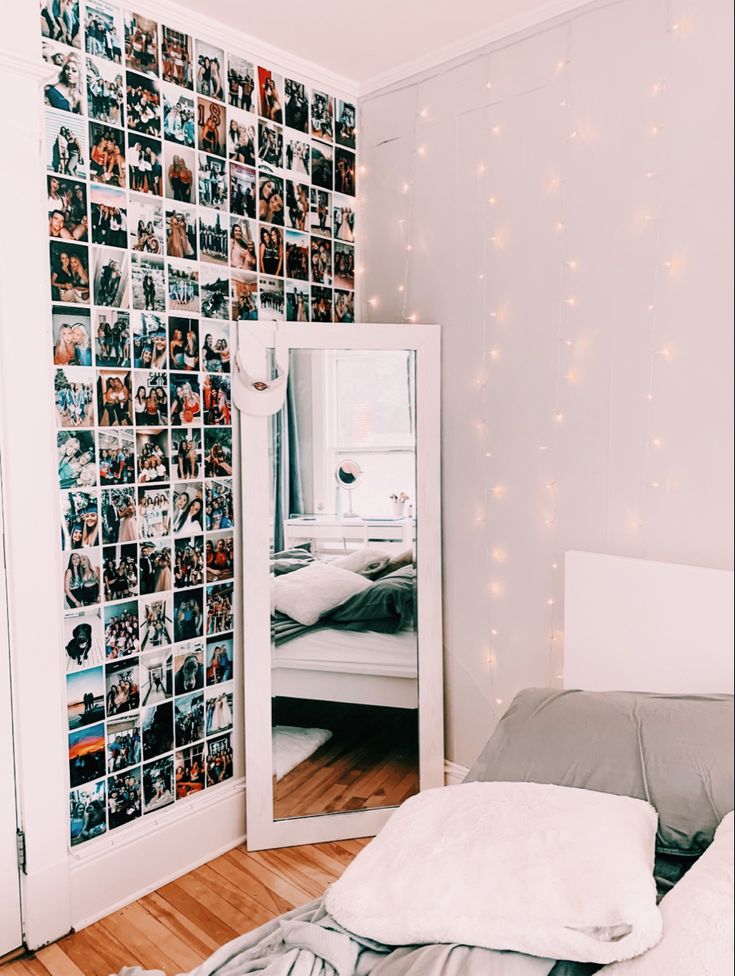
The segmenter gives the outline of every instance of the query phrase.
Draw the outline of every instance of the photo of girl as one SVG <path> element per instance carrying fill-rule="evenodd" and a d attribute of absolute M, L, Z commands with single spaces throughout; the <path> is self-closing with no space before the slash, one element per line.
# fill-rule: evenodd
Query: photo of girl
<path fill-rule="evenodd" d="M 331 240 L 311 238 L 310 257 L 311 280 L 316 283 L 327 285 L 332 285 L 332 244 Z"/>
<path fill-rule="evenodd" d="M 125 248 L 127 244 L 127 200 L 124 191 L 111 187 L 99 185 L 91 187 L 90 193 L 91 203 L 91 217 L 92 239 L 93 243 L 121 248 Z"/>
<path fill-rule="evenodd" d="M 323 190 L 312 187 L 311 192 L 311 203 L 309 217 L 309 229 L 312 234 L 323 237 L 331 237 L 330 215 L 332 204 L 332 194 Z"/>
<path fill-rule="evenodd" d="M 230 285 L 227 269 L 222 269 L 211 265 L 203 264 L 200 269 L 201 309 L 202 316 L 208 319 L 228 319 L 230 314 L 229 301 Z"/>
<path fill-rule="evenodd" d="M 204 595 L 201 588 L 196 588 L 174 593 L 174 638 L 176 642 L 190 640 L 202 636 L 204 615 L 203 610 Z"/>
<path fill-rule="evenodd" d="M 174 577 L 176 589 L 186 588 L 194 586 L 201 586 L 204 582 L 205 571 L 204 552 L 204 541 L 202 536 L 178 538 L 175 543 L 175 556 Z"/>
<path fill-rule="evenodd" d="M 315 186 L 328 190 L 332 190 L 333 186 L 334 173 L 333 169 L 334 161 L 333 151 L 332 147 L 322 143 L 313 143 L 311 149 L 311 157 L 312 181 Z M 345 192 L 343 189 L 339 192 Z"/>
<path fill-rule="evenodd" d="M 54 391 L 58 426 L 66 428 L 88 428 L 94 426 L 93 383 L 94 370 L 77 367 L 66 367 L 55 370 Z"/>
<path fill-rule="evenodd" d="M 222 324 L 206 322 L 206 330 L 202 335 L 201 363 L 204 370 L 211 373 L 230 373 L 229 327 L 227 324 Z"/>
<path fill-rule="evenodd" d="M 313 91 L 311 106 L 311 135 L 318 139 L 332 141 L 334 134 L 334 101 L 332 97 L 323 92 Z"/>
<path fill-rule="evenodd" d="M 141 798 L 141 769 L 137 767 L 108 778 L 108 820 L 110 830 L 126 825 L 141 816 L 142 807 Z"/>
<path fill-rule="evenodd" d="M 286 135 L 285 160 L 287 170 L 292 171 L 298 175 L 302 174 L 308 177 L 310 172 L 310 144 L 308 140 L 294 139 L 287 131 Z"/>
<path fill-rule="evenodd" d="M 79 0 L 40 0 L 40 24 L 42 36 L 73 47 L 81 47 Z"/>
<path fill-rule="evenodd" d="M 336 289 L 334 299 L 334 323 L 351 324 L 355 322 L 354 311 L 354 292 L 337 290 Z"/>
<path fill-rule="evenodd" d="M 53 359 L 54 365 L 67 366 L 92 366 L 91 332 L 90 317 L 88 310 L 74 311 L 70 312 L 62 306 L 55 306 L 52 310 Z"/>
<path fill-rule="evenodd" d="M 61 500 L 61 537 L 62 549 L 69 550 L 86 548 L 98 545 L 100 541 L 100 529 L 99 500 L 96 494 L 88 491 L 70 490 L 63 494 Z"/>
<path fill-rule="evenodd" d="M 291 230 L 286 230 L 286 276 L 290 278 L 305 281 L 309 280 L 310 254 L 310 244 L 308 235 Z"/>
<path fill-rule="evenodd" d="M 104 0 L 88 0 L 85 13 L 85 48 L 88 53 L 100 58 L 106 58 L 118 64 L 122 61 L 122 33 L 119 9 Z"/>
<path fill-rule="evenodd" d="M 194 150 L 182 149 L 179 145 L 175 148 L 166 143 L 164 147 L 165 197 L 185 203 L 193 202 L 195 198 L 194 173 L 196 162 Z"/>
<path fill-rule="evenodd" d="M 106 664 L 105 673 L 105 709 L 108 717 L 126 713 L 132 711 L 136 711 L 140 705 L 140 692 L 138 658 L 131 661 L 124 660 Z"/>
<path fill-rule="evenodd" d="M 169 649 L 145 653 L 140 660 L 140 679 L 142 702 L 143 707 L 153 705 L 171 698 L 173 691 L 173 655 Z"/>
<path fill-rule="evenodd" d="M 68 674 L 66 678 L 67 712 L 68 728 L 75 729 L 101 721 L 105 719 L 104 668 L 100 666 L 79 672 Z"/>
<path fill-rule="evenodd" d="M 204 755 L 205 743 L 198 744 L 176 752 L 174 763 L 175 768 L 176 798 L 177 802 L 202 791 L 205 787 L 205 768 Z"/>
<path fill-rule="evenodd" d="M 309 322 L 309 309 L 310 299 L 308 286 L 301 285 L 297 282 L 287 282 L 286 295 L 286 317 L 288 321 L 294 321 Z"/>
<path fill-rule="evenodd" d="M 138 596 L 138 586 L 137 547 L 134 542 L 115 546 L 111 546 L 103 548 L 102 569 L 103 590 L 105 601 L 113 601 Z"/>
<path fill-rule="evenodd" d="M 138 522 L 139 538 L 143 540 L 161 538 L 169 535 L 171 530 L 170 496 L 168 486 L 151 488 L 139 487 L 138 492 Z"/>
<path fill-rule="evenodd" d="M 131 430 L 115 429 L 98 431 L 99 449 L 99 472 L 101 485 L 126 485 L 132 483 L 135 479 L 135 466 L 134 435 Z"/>
<path fill-rule="evenodd" d="M 175 736 L 176 747 L 180 748 L 204 738 L 205 719 L 204 712 L 204 696 L 202 691 L 176 699 L 174 708 Z"/>
<path fill-rule="evenodd" d="M 126 75 L 126 114 L 128 128 L 145 135 L 159 137 L 161 133 L 161 94 L 158 80 L 128 71 Z"/>
<path fill-rule="evenodd" d="M 257 261 L 255 243 L 250 223 L 247 218 L 232 216 L 231 221 L 230 240 L 229 249 L 231 267 L 239 269 L 253 271 L 257 269 Z"/>
<path fill-rule="evenodd" d="M 165 271 L 162 257 L 133 253 L 131 270 L 132 288 L 132 308 L 147 311 L 165 311 L 166 305 Z"/>
<path fill-rule="evenodd" d="M 139 566 L 139 583 L 141 595 L 164 592 L 173 589 L 172 558 L 170 541 L 162 542 L 145 541 L 140 543 Z"/>
<path fill-rule="evenodd" d="M 97 377 L 97 397 L 98 425 L 107 427 L 132 426 L 131 379 L 129 372 L 105 370 L 98 370 Z"/>
<path fill-rule="evenodd" d="M 111 719 L 107 724 L 107 772 L 118 772 L 140 763 L 141 757 L 140 719 L 138 715 L 124 715 Z"/>
<path fill-rule="evenodd" d="M 232 456 L 232 429 L 213 430 L 204 428 L 204 437 L 205 477 L 210 478 L 216 478 L 229 477 L 233 475 Z"/>
<path fill-rule="evenodd" d="M 97 483 L 97 468 L 94 435 L 91 431 L 80 430 L 75 432 L 59 431 L 57 438 L 57 456 L 59 485 L 61 489 L 94 487 Z"/>
<path fill-rule="evenodd" d="M 165 212 L 166 230 L 166 254 L 170 257 L 180 258 L 190 260 L 196 260 L 197 255 L 196 213 L 193 207 L 186 209 L 182 207 L 174 208 L 168 205 Z"/>
<path fill-rule="evenodd" d="M 255 219 L 256 215 L 256 170 L 231 161 L 229 168 L 229 184 L 230 210 L 234 214 Z"/>
<path fill-rule="evenodd" d="M 63 568 L 63 582 L 64 604 L 66 609 L 76 609 L 94 605 L 100 602 L 101 596 L 101 578 L 99 550 L 92 549 L 83 551 L 72 551 Z"/>
<path fill-rule="evenodd" d="M 160 140 L 141 135 L 128 133 L 128 141 L 127 160 L 130 190 L 162 197 L 163 190 L 162 145 Z"/>
<path fill-rule="evenodd" d="M 181 479 L 198 478 L 201 474 L 202 436 L 201 429 L 194 427 L 171 429 L 171 469 L 175 476 Z"/>
<path fill-rule="evenodd" d="M 133 378 L 133 413 L 136 427 L 164 427 L 168 422 L 169 408 L 168 404 L 167 373 L 152 370 L 150 371 L 136 371 Z"/>
<path fill-rule="evenodd" d="M 275 176 L 265 175 L 259 178 L 258 203 L 258 216 L 260 221 L 284 226 L 284 191 L 283 180 Z"/>
<path fill-rule="evenodd" d="M 312 308 L 312 322 L 317 322 L 328 323 L 332 321 L 332 290 L 318 285 L 313 285 L 311 298 Z"/>
<path fill-rule="evenodd" d="M 348 148 L 354 150 L 356 146 L 356 109 L 354 104 L 339 100 L 337 102 L 337 111 L 335 135 L 335 141 L 337 144 Z"/>
<path fill-rule="evenodd" d="M 122 658 L 126 658 L 139 653 L 139 628 L 138 607 L 136 599 L 125 603 L 119 603 L 112 606 L 105 606 L 104 610 L 105 632 L 105 651 L 107 660 L 116 660 Z"/>
<path fill-rule="evenodd" d="M 202 390 L 203 412 L 203 421 L 206 426 L 229 426 L 231 422 L 231 383 L 229 375 L 205 374 Z"/>
<path fill-rule="evenodd" d="M 308 134 L 309 120 L 309 103 L 308 92 L 304 84 L 287 78 L 285 82 L 285 125 Z"/>
<path fill-rule="evenodd" d="M 70 113 L 48 110 L 46 114 L 46 133 L 47 167 L 49 171 L 65 176 L 81 179 L 86 178 L 87 142 L 87 128 L 84 121 Z"/>
<path fill-rule="evenodd" d="M 167 262 L 168 282 L 168 303 L 171 310 L 187 312 L 199 312 L 199 272 L 195 265 L 172 261 Z"/>
<path fill-rule="evenodd" d="M 206 783 L 207 787 L 215 786 L 220 783 L 224 782 L 233 776 L 233 753 L 230 733 L 223 736 L 207 740 L 206 747 Z"/>
<path fill-rule="evenodd" d="M 336 192 L 354 197 L 356 194 L 356 167 L 355 154 L 345 149 L 337 148 L 335 154 L 334 179 L 334 188 Z"/>
<path fill-rule="evenodd" d="M 128 256 L 126 252 L 111 248 L 100 248 L 95 250 L 94 299 L 96 305 L 118 308 L 127 307 L 129 299 L 128 294 L 129 287 Z"/>
<path fill-rule="evenodd" d="M 141 651 L 161 646 L 172 644 L 172 610 L 171 597 L 155 595 L 139 599 L 139 620 L 141 643 Z"/>
<path fill-rule="evenodd" d="M 229 532 L 220 534 L 206 540 L 205 557 L 207 582 L 220 581 L 231 579 L 234 572 L 234 543 L 233 534 Z"/>
<path fill-rule="evenodd" d="M 221 732 L 231 728 L 233 724 L 233 691 L 228 689 L 219 691 L 212 695 L 207 697 L 206 706 L 206 734 Z"/>
<path fill-rule="evenodd" d="M 138 481 L 142 484 L 159 483 L 168 481 L 169 472 L 168 467 L 167 450 L 168 433 L 166 429 L 153 429 L 144 432 L 136 431 L 136 449 L 138 472 Z"/>
<path fill-rule="evenodd" d="M 307 229 L 308 218 L 310 206 L 309 191 L 309 185 L 287 180 L 286 185 L 286 210 L 288 217 L 287 226 L 292 229 L 303 231 Z"/>
<path fill-rule="evenodd" d="M 163 208 L 160 200 L 141 195 L 131 195 L 129 207 L 130 243 L 133 250 L 140 253 L 153 254 L 163 254 L 164 250 L 163 237 Z"/>
<path fill-rule="evenodd" d="M 51 299 L 55 302 L 74 304 L 90 304 L 89 257 L 87 246 L 62 241 L 51 241 L 49 246 L 50 252 L 50 277 Z"/>
<path fill-rule="evenodd" d="M 175 536 L 182 535 L 190 535 L 204 532 L 204 520 L 202 486 L 201 482 L 195 483 L 178 483 L 173 486 L 173 508 L 172 531 Z"/>
<path fill-rule="evenodd" d="M 224 635 L 207 640 L 206 651 L 206 683 L 208 687 L 226 682 L 232 679 L 233 655 L 233 640 L 231 635 Z"/>
<path fill-rule="evenodd" d="M 174 802 L 173 758 L 171 756 L 143 766 L 143 799 L 144 813 L 153 812 Z M 144 755 L 146 755 L 145 739 L 146 731 L 144 718 Z M 161 752 L 168 750 L 161 748 Z M 148 751 L 148 755 L 154 754 Z"/>
<path fill-rule="evenodd" d="M 126 187 L 127 180 L 124 135 L 122 131 L 112 126 L 97 122 L 89 122 L 89 133 L 90 157 L 89 162 L 90 176 L 93 181 L 121 188 Z"/>
<path fill-rule="evenodd" d="M 229 120 L 228 131 L 228 155 L 230 159 L 240 163 L 252 166 L 256 165 L 256 128 L 257 122 L 255 116 L 232 109 L 228 113 Z"/>
<path fill-rule="evenodd" d="M 134 366 L 138 368 L 162 370 L 167 367 L 167 341 L 165 320 L 163 316 L 147 312 L 133 312 L 133 352 Z"/>
<path fill-rule="evenodd" d="M 232 583 L 223 583 L 207 586 L 206 599 L 207 617 L 206 632 L 209 636 L 232 630 L 233 622 L 233 600 L 234 588 Z"/>
<path fill-rule="evenodd" d="M 254 100 L 255 80 L 254 67 L 252 63 L 238 56 L 230 55 L 228 62 L 228 74 L 227 78 L 228 100 L 233 107 L 242 109 L 249 113 L 255 110 Z"/>
<path fill-rule="evenodd" d="M 227 164 L 223 159 L 198 153 L 198 201 L 200 206 L 221 209 L 227 209 L 227 189 L 226 170 Z"/>
<path fill-rule="evenodd" d="M 95 362 L 98 367 L 130 368 L 131 363 L 131 354 L 129 313 L 125 311 L 113 311 L 95 310 Z"/>
<path fill-rule="evenodd" d="M 196 89 L 199 94 L 224 101 L 224 51 L 220 49 L 202 41 L 196 41 Z"/>
<path fill-rule="evenodd" d="M 49 237 L 65 240 L 88 241 L 87 199 L 86 184 L 52 175 L 47 177 L 47 210 L 49 218 Z"/>
<path fill-rule="evenodd" d="M 162 76 L 165 81 L 189 89 L 193 88 L 192 47 L 192 37 L 168 26 L 161 25 L 161 50 Z"/>
<path fill-rule="evenodd" d="M 65 614 L 63 621 L 63 638 L 66 674 L 104 663 L 104 650 L 101 619 L 99 609 L 94 609 Z"/>
<path fill-rule="evenodd" d="M 86 77 L 87 107 L 89 116 L 99 122 L 123 127 L 125 119 L 124 113 L 125 91 L 122 72 L 115 64 L 88 57 L 86 64 Z"/>
<path fill-rule="evenodd" d="M 158 56 L 158 25 L 155 21 L 142 17 L 138 13 L 124 12 L 124 36 L 126 63 L 129 68 L 154 76 L 159 74 Z"/>
<path fill-rule="evenodd" d="M 281 127 L 260 119 L 258 129 L 258 157 L 260 165 L 272 168 L 283 168 L 283 131 Z"/>
<path fill-rule="evenodd" d="M 171 374 L 170 384 L 171 398 L 171 415 L 170 422 L 172 427 L 188 426 L 199 420 L 201 411 L 201 400 L 198 376 L 183 374 Z"/>
<path fill-rule="evenodd" d="M 197 145 L 199 149 L 207 153 L 222 157 L 226 156 L 227 152 L 226 133 L 226 115 L 224 106 L 201 97 L 197 101 Z"/>
<path fill-rule="evenodd" d="M 105 545 L 134 542 L 137 537 L 136 498 L 134 487 L 103 489 L 101 493 L 102 541 Z"/>
<path fill-rule="evenodd" d="M 83 79 L 81 58 L 79 54 L 49 42 L 44 42 L 42 49 L 43 58 L 56 69 L 57 73 L 55 79 L 44 86 L 44 103 L 54 109 L 78 114 L 82 112 Z"/>
<path fill-rule="evenodd" d="M 258 110 L 260 116 L 272 122 L 283 124 L 283 78 L 274 74 L 269 69 L 258 66 Z"/>
<path fill-rule="evenodd" d="M 355 275 L 354 258 L 354 246 L 340 242 L 335 242 L 334 249 L 334 282 L 337 287 L 344 289 L 350 290 L 354 289 L 354 279 Z"/>
<path fill-rule="evenodd" d="M 164 139 L 180 146 L 193 148 L 195 143 L 195 109 L 193 97 L 187 95 L 177 88 L 164 83 L 162 87 L 163 103 L 163 133 Z"/>
<path fill-rule="evenodd" d="M 355 213 L 353 201 L 349 198 L 346 198 L 335 195 L 334 199 L 333 216 L 333 235 L 336 240 L 340 240 L 349 243 L 354 243 L 355 238 L 354 234 L 355 228 Z"/>

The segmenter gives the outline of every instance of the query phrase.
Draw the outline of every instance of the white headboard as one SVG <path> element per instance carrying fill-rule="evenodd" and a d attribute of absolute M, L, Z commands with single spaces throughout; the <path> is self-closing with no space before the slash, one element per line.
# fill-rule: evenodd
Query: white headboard
<path fill-rule="evenodd" d="M 577 551 L 571 551 L 565 556 L 565 598 L 564 687 L 591 690 L 656 691 L 666 693 L 733 693 L 733 572 Z"/>

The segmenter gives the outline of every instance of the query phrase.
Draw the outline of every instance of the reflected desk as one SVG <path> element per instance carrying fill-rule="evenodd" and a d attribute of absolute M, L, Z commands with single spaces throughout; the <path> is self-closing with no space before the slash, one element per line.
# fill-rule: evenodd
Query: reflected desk
<path fill-rule="evenodd" d="M 342 517 L 330 515 L 309 516 L 293 516 L 284 522 L 284 544 L 287 549 L 300 543 L 311 542 L 315 544 L 314 548 L 324 551 L 344 551 L 359 547 L 366 547 L 375 543 L 389 551 L 404 550 L 413 547 L 415 540 L 416 518 L 388 518 Z"/>

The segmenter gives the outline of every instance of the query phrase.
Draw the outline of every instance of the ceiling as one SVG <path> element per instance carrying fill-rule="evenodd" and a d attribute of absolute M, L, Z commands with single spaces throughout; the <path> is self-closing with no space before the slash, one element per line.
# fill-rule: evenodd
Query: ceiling
<path fill-rule="evenodd" d="M 179 0 L 180 4 L 201 15 L 205 14 L 267 44 L 281 48 L 293 57 L 302 58 L 350 81 L 353 88 L 363 93 L 470 50 L 490 41 L 580 5 L 588 0 L 461 0 L 453 3 L 446 0 L 319 0 L 315 4 L 302 0 L 277 0 L 273 3 L 237 0 Z"/>

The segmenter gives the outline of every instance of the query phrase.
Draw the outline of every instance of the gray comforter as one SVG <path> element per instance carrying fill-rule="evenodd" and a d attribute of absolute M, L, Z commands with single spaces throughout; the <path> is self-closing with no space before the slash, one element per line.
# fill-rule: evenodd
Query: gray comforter
<path fill-rule="evenodd" d="M 585 976 L 600 967 L 561 963 L 520 954 L 459 945 L 437 944 L 421 946 L 389 947 L 354 935 L 346 931 L 326 913 L 322 898 L 297 908 L 226 944 L 192 972 L 191 976 L 320 976 Z M 124 967 L 119 976 L 165 976 L 159 971 L 143 970 L 138 967 Z"/>

